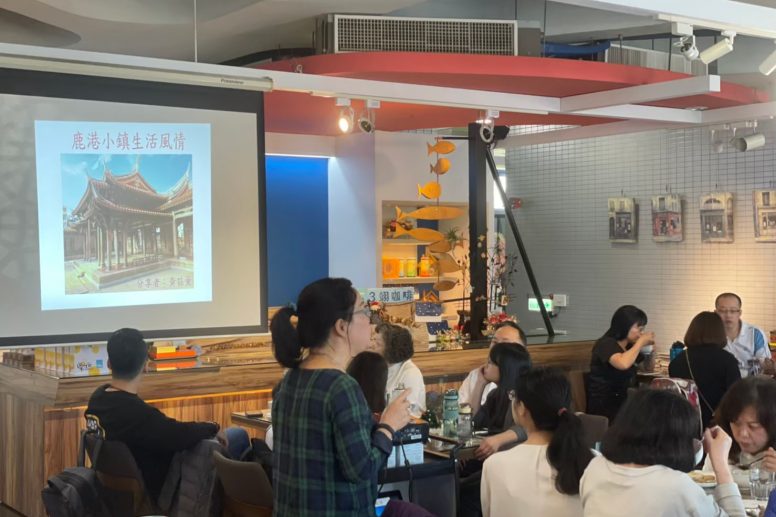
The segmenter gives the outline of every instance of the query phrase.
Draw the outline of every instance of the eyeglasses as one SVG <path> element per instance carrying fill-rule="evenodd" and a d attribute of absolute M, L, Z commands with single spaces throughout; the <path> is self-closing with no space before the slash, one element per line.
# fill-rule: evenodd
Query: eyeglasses
<path fill-rule="evenodd" d="M 723 315 L 726 314 L 737 314 L 741 312 L 741 309 L 716 309 L 716 313 Z"/>

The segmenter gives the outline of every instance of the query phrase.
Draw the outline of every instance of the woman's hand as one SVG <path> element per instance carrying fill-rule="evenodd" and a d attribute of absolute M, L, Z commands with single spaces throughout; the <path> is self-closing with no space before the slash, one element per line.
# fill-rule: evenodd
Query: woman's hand
<path fill-rule="evenodd" d="M 408 424 L 411 418 L 410 409 L 410 403 L 407 399 L 412 390 L 411 388 L 407 388 L 388 405 L 384 411 L 380 419 L 380 423 L 386 424 L 396 431 L 400 430 Z M 387 430 L 380 429 L 388 434 Z"/>
<path fill-rule="evenodd" d="M 769 447 L 768 449 L 764 451 L 762 466 L 764 469 L 770 472 L 776 472 L 776 451 L 773 447 Z"/>
<path fill-rule="evenodd" d="M 635 347 L 639 348 L 639 349 L 643 347 L 654 343 L 655 336 L 654 332 L 650 331 L 648 332 L 643 332 L 637 340 L 634 345 Z"/>
<path fill-rule="evenodd" d="M 482 440 L 478 448 L 475 450 L 474 455 L 476 459 L 483 461 L 493 454 L 499 451 L 501 447 L 517 439 L 514 432 L 510 430 L 498 434 L 486 437 Z"/>
<path fill-rule="evenodd" d="M 718 484 L 732 483 L 733 481 L 728 462 L 728 457 L 732 444 L 732 439 L 722 428 L 716 426 L 705 430 L 703 440 L 704 448 L 709 457 L 717 479 Z"/>

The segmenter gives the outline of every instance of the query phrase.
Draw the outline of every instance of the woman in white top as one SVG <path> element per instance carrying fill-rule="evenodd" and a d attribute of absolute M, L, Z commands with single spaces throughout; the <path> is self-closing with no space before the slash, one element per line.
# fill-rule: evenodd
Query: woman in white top
<path fill-rule="evenodd" d="M 582 517 L 582 506 L 579 496 L 579 484 L 583 471 L 593 457 L 593 452 L 584 444 L 581 420 L 568 409 L 571 403 L 571 387 L 565 375 L 557 369 L 536 368 L 520 376 L 516 387 L 509 392 L 514 420 L 526 430 L 527 440 L 512 449 L 494 454 L 484 462 L 481 485 L 481 502 L 484 517 L 504 515 L 570 517 Z"/>
<path fill-rule="evenodd" d="M 412 336 L 409 330 L 404 327 L 386 323 L 377 326 L 374 336 L 374 342 L 373 349 L 384 357 L 388 364 L 388 377 L 386 387 L 386 394 L 389 398 L 396 387 L 413 388 L 408 399 L 411 404 L 411 410 L 414 416 L 420 416 L 426 409 L 425 385 L 421 371 L 411 360 L 414 353 L 414 345 Z"/>
<path fill-rule="evenodd" d="M 580 491 L 585 516 L 605 517 L 640 516 L 685 517 L 745 516 L 745 510 L 738 486 L 734 483 L 727 461 L 732 440 L 720 427 L 705 430 L 703 445 L 712 462 L 717 481 L 712 498 L 686 474 L 701 460 L 697 456 L 694 442 L 700 434 L 698 413 L 685 398 L 670 391 L 645 389 L 629 397 L 603 441 L 602 456 L 593 459 L 582 477 Z"/>

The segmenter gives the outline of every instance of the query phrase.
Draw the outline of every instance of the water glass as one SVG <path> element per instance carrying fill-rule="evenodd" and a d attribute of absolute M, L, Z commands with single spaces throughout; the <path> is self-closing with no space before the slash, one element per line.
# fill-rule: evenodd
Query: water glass
<path fill-rule="evenodd" d="M 768 500 L 770 494 L 776 487 L 776 474 L 759 467 L 752 467 L 749 471 L 749 479 L 750 493 L 752 498 L 759 501 L 764 501 Z"/>

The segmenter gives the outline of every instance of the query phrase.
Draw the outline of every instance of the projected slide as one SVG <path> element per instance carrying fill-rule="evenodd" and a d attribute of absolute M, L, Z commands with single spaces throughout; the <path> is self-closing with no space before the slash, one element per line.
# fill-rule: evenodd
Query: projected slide
<path fill-rule="evenodd" d="M 41 284 L 41 310 L 48 310 L 212 301 L 212 291 L 210 126 L 206 124 L 174 124 L 35 121 L 35 148 L 37 173 Z"/>

